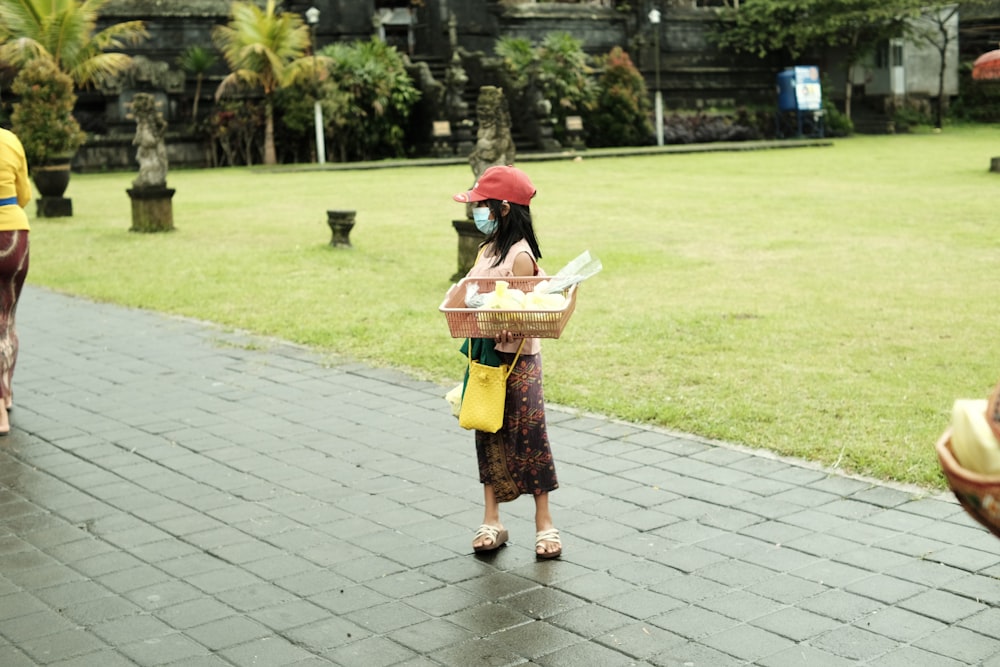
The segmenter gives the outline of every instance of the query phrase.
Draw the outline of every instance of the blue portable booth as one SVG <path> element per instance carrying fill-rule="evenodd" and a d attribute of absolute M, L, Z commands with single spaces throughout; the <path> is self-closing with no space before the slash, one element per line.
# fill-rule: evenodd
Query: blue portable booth
<path fill-rule="evenodd" d="M 818 68 L 814 66 L 794 66 L 777 73 L 778 109 L 776 119 L 776 134 L 780 138 L 792 135 L 797 137 L 808 136 L 823 137 L 823 116 L 821 87 Z"/>

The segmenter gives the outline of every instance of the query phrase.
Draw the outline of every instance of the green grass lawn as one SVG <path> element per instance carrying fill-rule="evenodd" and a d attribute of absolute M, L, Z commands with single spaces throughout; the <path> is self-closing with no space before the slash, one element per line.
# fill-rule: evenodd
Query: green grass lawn
<path fill-rule="evenodd" d="M 948 424 L 954 398 L 985 397 L 1000 377 L 993 288 L 1000 256 L 997 207 L 1000 175 L 987 172 L 991 156 L 1000 155 L 1000 127 L 950 128 L 945 133 L 838 139 L 832 147 L 521 163 L 539 190 L 533 207 L 545 268 L 551 273 L 588 248 L 603 260 L 604 271 L 581 286 L 576 311 L 561 339 L 543 342 L 549 402 L 807 458 L 849 471 L 931 486 L 943 486 L 932 445 Z M 65 219 L 33 219 L 30 283 L 99 300 L 209 320 L 380 364 L 402 367 L 447 386 L 461 378 L 464 359 L 437 309 L 457 267 L 457 237 L 451 223 L 465 213 L 449 196 L 471 185 L 472 173 L 466 164 L 374 170 L 315 171 L 231 169 L 170 172 L 176 232 L 150 235 L 132 234 L 128 189 L 135 173 L 74 174 L 69 191 L 75 214 Z M 352 249 L 330 248 L 326 209 L 357 210 Z"/>

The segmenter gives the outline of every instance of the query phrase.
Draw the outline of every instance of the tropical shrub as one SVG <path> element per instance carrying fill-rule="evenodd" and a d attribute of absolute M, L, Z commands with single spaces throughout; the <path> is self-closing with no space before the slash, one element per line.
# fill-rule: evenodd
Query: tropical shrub
<path fill-rule="evenodd" d="M 72 114 L 76 99 L 72 78 L 61 71 L 52 60 L 47 58 L 36 58 L 25 65 L 14 80 L 12 90 L 20 98 L 13 106 L 14 110 L 11 117 L 12 129 L 22 142 L 29 166 L 43 165 L 52 159 L 72 156 L 85 141 L 86 135 Z"/>
<path fill-rule="evenodd" d="M 364 160 L 406 156 L 404 141 L 407 122 L 413 107 L 420 98 L 420 93 L 407 73 L 403 57 L 395 47 L 374 38 L 367 42 L 333 43 L 320 51 L 327 58 L 328 75 L 321 91 L 324 108 L 324 119 L 327 135 L 341 161 Z"/>
<path fill-rule="evenodd" d="M 212 145 L 212 166 L 224 166 L 251 165 L 263 161 L 263 150 L 259 137 L 265 125 L 265 112 L 263 103 L 246 100 L 224 100 L 217 104 L 213 114 L 209 117 L 208 124 Z"/>
<path fill-rule="evenodd" d="M 551 105 L 551 113 L 556 122 L 554 128 L 556 139 L 563 140 L 565 133 L 565 119 L 570 116 L 583 116 L 596 106 L 598 93 L 597 85 L 593 78 L 593 71 L 588 62 L 588 57 L 582 48 L 582 42 L 565 32 L 551 32 L 544 37 L 541 44 L 534 48 L 527 39 L 506 37 L 498 40 L 495 51 L 503 60 L 504 76 L 519 98 L 516 107 L 529 110 L 535 108 L 533 96 L 538 95 Z"/>
<path fill-rule="evenodd" d="M 652 106 L 645 81 L 627 53 L 619 47 L 616 47 L 599 61 L 602 71 L 597 84 L 598 91 L 595 106 L 585 117 L 586 144 L 593 147 L 610 146 L 629 146 L 649 144 L 655 131 L 651 120 Z"/>

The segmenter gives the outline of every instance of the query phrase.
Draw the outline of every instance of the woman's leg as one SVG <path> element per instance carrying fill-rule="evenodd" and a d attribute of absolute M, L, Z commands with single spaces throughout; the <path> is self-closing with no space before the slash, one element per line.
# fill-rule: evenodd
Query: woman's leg
<path fill-rule="evenodd" d="M 499 530 L 503 528 L 499 514 L 499 503 L 496 498 L 492 485 L 484 484 L 484 506 L 485 504 L 483 524 L 495 527 Z M 492 546 L 492 542 L 487 536 L 478 536 L 473 543 L 474 547 Z"/>
<path fill-rule="evenodd" d="M 554 528 L 554 526 L 549 506 L 549 493 L 543 493 L 534 495 L 536 505 L 535 516 L 536 532 L 540 533 Z M 545 540 L 536 545 L 536 553 L 543 555 L 548 554 L 553 554 L 561 551 L 561 543 L 554 541 Z"/>
<path fill-rule="evenodd" d="M 28 231 L 19 230 L 15 231 L 0 232 L 0 396 L 5 407 L 11 405 L 12 387 L 12 378 L 18 355 L 18 340 L 15 323 L 16 308 L 28 269 L 29 261 Z M 0 415 L 0 430 L 8 424 L 6 416 Z"/>

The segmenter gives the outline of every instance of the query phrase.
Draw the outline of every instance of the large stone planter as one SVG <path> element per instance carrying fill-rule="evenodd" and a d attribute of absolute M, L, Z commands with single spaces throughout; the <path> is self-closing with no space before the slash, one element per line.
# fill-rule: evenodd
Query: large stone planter
<path fill-rule="evenodd" d="M 132 201 L 132 225 L 129 231 L 145 233 L 172 231 L 174 228 L 172 214 L 172 196 L 176 193 L 174 189 L 156 186 L 137 187 L 126 190 Z"/>
<path fill-rule="evenodd" d="M 68 186 L 70 179 L 70 160 L 58 163 L 36 166 L 31 169 L 31 176 L 40 196 L 36 202 L 38 218 L 68 217 L 72 216 L 72 200 L 63 196 Z"/>

